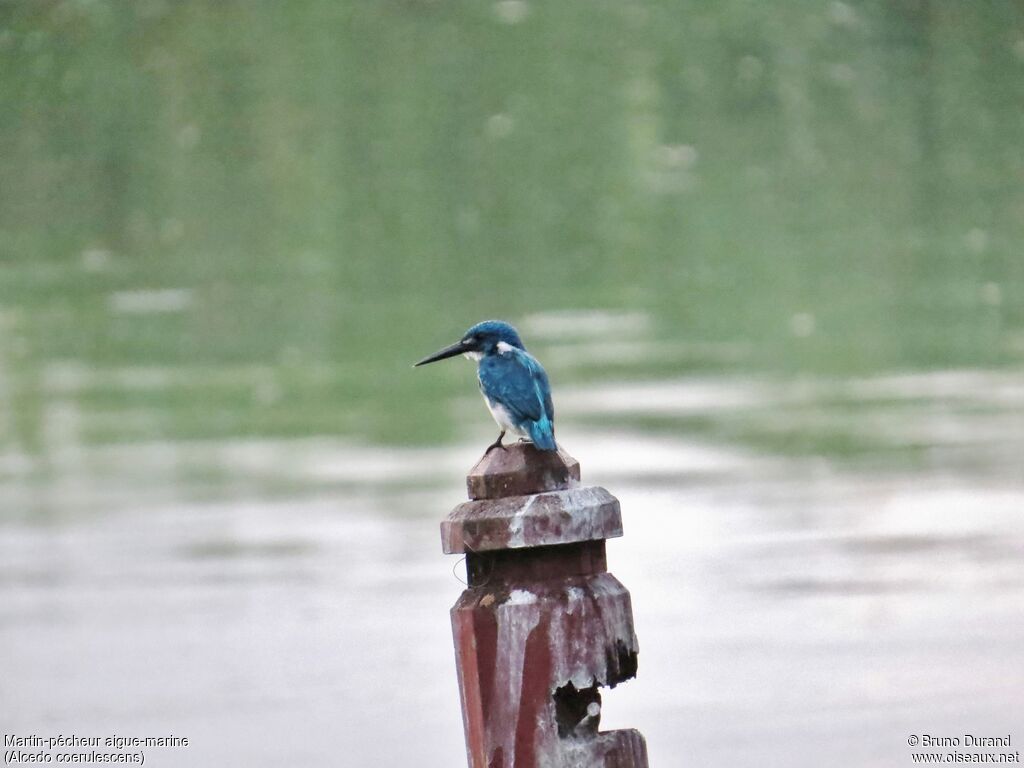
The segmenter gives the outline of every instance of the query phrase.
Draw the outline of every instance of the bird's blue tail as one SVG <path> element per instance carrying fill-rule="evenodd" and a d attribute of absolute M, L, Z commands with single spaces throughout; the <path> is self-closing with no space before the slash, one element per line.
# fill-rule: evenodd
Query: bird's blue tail
<path fill-rule="evenodd" d="M 543 416 L 540 420 L 530 422 L 529 427 L 529 431 L 531 439 L 537 449 L 544 451 L 556 451 L 557 447 L 554 436 L 553 425 L 548 416 Z"/>

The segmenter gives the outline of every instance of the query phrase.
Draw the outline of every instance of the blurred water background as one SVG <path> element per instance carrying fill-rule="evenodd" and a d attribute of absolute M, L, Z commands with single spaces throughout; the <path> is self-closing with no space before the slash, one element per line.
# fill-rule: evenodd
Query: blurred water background
<path fill-rule="evenodd" d="M 656 766 L 890 766 L 910 764 L 907 734 L 1024 734 L 1024 5 L 937 0 L 748 2 L 316 0 L 288 3 L 38 0 L 0 3 L 0 729 L 7 733 L 189 736 L 189 749 L 146 755 L 153 765 L 460 766 L 464 754 L 447 611 L 462 587 L 441 551 L 436 523 L 463 497 L 462 477 L 495 434 L 465 361 L 412 371 L 409 365 L 487 316 L 513 320 L 553 378 L 560 442 L 623 503 L 627 537 L 610 545 L 610 569 L 632 590 L 641 651 L 639 677 L 605 696 L 605 726 L 641 728 Z"/>

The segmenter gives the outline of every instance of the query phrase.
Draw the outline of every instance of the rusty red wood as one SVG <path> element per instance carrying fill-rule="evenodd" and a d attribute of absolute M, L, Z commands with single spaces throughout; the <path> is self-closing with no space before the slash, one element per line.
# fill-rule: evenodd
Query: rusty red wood
<path fill-rule="evenodd" d="M 635 730 L 600 732 L 601 688 L 610 688 L 636 675 L 638 650 L 628 590 L 606 570 L 605 539 L 622 535 L 619 502 L 603 488 L 579 486 L 579 464 L 564 453 L 541 453 L 528 444 L 516 444 L 483 457 L 466 480 L 472 501 L 458 506 L 442 524 L 442 540 L 445 553 L 467 553 L 468 586 L 451 611 L 469 764 L 470 768 L 648 768 L 644 737 Z"/>
<path fill-rule="evenodd" d="M 580 479 L 580 469 L 577 461 L 562 451 L 554 452 L 538 451 L 531 443 L 516 443 L 502 450 L 494 449 L 480 459 L 467 476 L 467 491 L 470 499 L 488 499 L 565 489 Z"/>

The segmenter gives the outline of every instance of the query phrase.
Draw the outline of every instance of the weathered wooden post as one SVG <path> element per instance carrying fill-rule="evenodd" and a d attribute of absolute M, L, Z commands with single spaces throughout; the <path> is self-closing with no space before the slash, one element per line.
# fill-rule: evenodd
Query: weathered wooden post
<path fill-rule="evenodd" d="M 525 442 L 486 454 L 466 477 L 470 501 L 457 506 L 440 526 L 444 553 L 465 553 L 468 585 L 451 611 L 469 766 L 473 768 L 648 768 L 644 737 L 636 730 L 598 731 L 601 708 L 600 687 L 611 687 L 636 675 L 638 647 L 633 625 L 630 594 L 606 569 L 605 539 L 623 535 L 619 503 L 605 488 L 579 486 L 579 464 L 565 453 L 541 452 Z"/>

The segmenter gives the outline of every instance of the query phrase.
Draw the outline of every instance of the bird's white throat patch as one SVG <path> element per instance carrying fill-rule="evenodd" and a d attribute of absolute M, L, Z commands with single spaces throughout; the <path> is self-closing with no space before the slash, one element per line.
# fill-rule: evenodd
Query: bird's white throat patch
<path fill-rule="evenodd" d="M 503 341 L 499 341 L 496 346 L 496 348 L 499 354 L 507 354 L 515 348 L 510 344 Z"/>
<path fill-rule="evenodd" d="M 467 359 L 475 361 L 481 360 L 483 355 L 477 351 L 469 351 L 462 354 Z"/>

